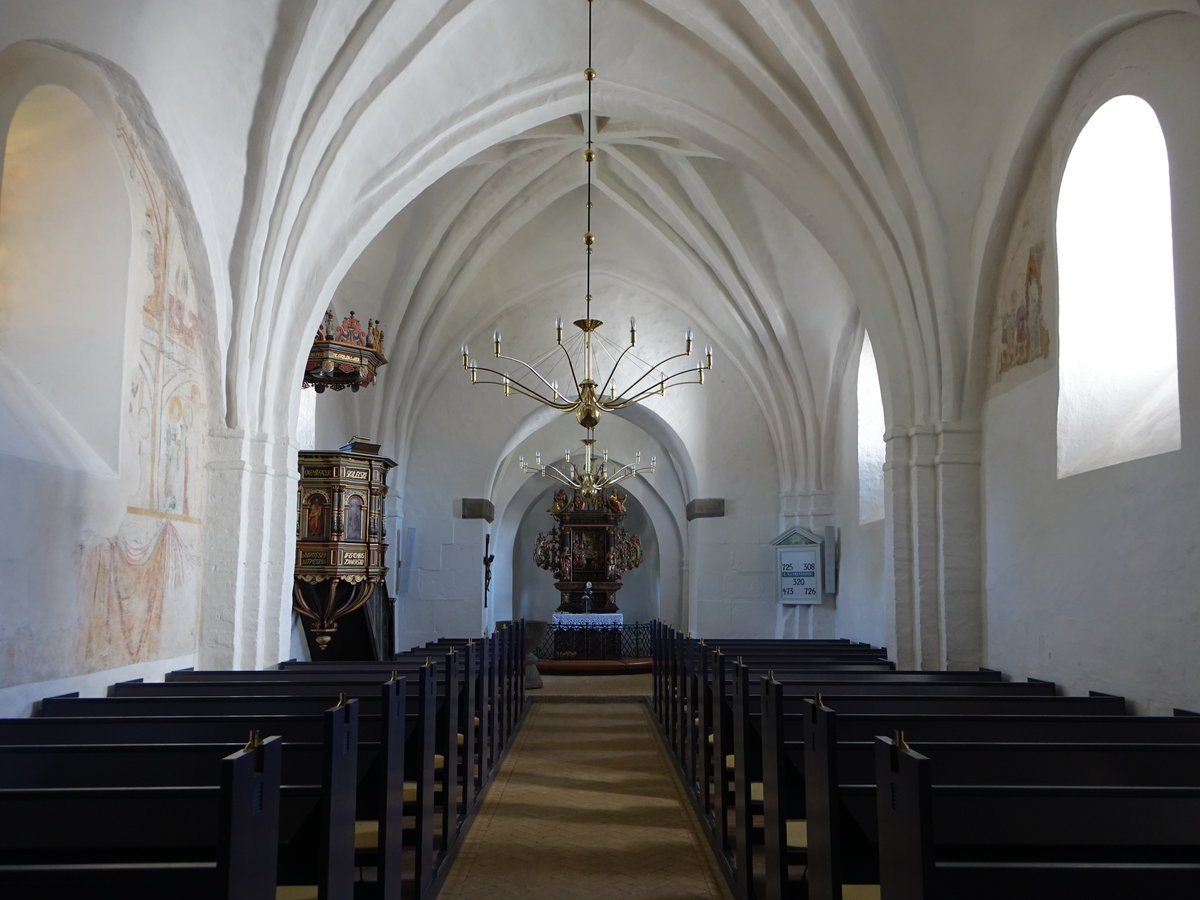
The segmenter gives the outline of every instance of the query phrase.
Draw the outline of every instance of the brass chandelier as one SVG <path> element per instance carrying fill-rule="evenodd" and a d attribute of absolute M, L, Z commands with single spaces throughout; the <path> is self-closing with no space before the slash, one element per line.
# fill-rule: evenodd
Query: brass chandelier
<path fill-rule="evenodd" d="M 572 467 L 578 474 L 577 480 L 552 467 L 528 467 L 521 458 L 522 471 L 549 475 L 576 489 L 606 479 L 610 485 L 639 471 L 653 471 L 653 465 L 628 472 L 630 465 L 618 470 L 622 475 L 601 475 L 604 465 L 595 470 L 592 450 L 593 432 L 603 411 L 618 411 L 681 384 L 703 384 L 705 372 L 712 369 L 712 348 L 706 347 L 701 361 L 669 373 L 663 368 L 692 354 L 692 331 L 685 331 L 683 350 L 649 366 L 631 353 L 636 345 L 636 321 L 631 317 L 628 344 L 616 354 L 609 374 L 600 381 L 593 360 L 601 321 L 592 317 L 591 258 L 596 237 L 591 228 L 592 200 L 592 165 L 596 158 L 592 135 L 592 87 L 597 75 L 592 65 L 592 0 L 588 0 L 588 65 L 583 74 L 588 83 L 587 139 L 583 157 L 587 165 L 586 230 L 582 240 L 585 246 L 585 316 L 573 323 L 582 333 L 581 358 L 577 361 L 563 341 L 563 321 L 560 316 L 555 323 L 555 344 L 565 360 L 572 384 L 565 392 L 533 364 L 501 353 L 501 336 L 498 330 L 493 333 L 492 348 L 495 359 L 513 364 L 519 374 L 475 362 L 465 344 L 461 348 L 462 366 L 470 373 L 471 383 L 501 385 L 507 398 L 516 392 L 557 410 L 574 413 L 579 424 L 586 429 L 584 470 Z M 618 367 L 627 356 L 639 363 L 642 371 L 623 384 L 617 384 Z M 557 355 L 553 347 L 547 357 Z"/>
<path fill-rule="evenodd" d="M 590 428 L 584 441 L 584 458 L 582 466 L 571 464 L 571 449 L 564 450 L 564 469 L 542 463 L 541 452 L 536 453 L 534 465 L 528 465 L 524 456 L 519 456 L 518 463 L 523 473 L 548 477 L 586 497 L 592 497 L 626 479 L 642 473 L 654 472 L 656 468 L 656 457 L 652 456 L 649 465 L 642 466 L 640 450 L 635 455 L 635 462 L 610 471 L 608 467 L 608 450 L 604 450 L 598 464 L 594 451 L 595 440 L 593 432 Z"/>

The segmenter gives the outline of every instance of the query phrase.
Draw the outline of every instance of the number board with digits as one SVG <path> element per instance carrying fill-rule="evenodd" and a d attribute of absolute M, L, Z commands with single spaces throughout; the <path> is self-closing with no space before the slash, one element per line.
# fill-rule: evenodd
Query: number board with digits
<path fill-rule="evenodd" d="M 805 545 L 803 546 L 782 546 L 777 548 L 779 570 L 780 602 L 786 604 L 818 604 L 822 602 L 820 545 Z"/>

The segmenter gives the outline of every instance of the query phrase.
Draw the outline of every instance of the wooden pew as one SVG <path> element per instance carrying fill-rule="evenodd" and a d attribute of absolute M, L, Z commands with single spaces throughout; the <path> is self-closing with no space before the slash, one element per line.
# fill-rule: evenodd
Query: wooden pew
<path fill-rule="evenodd" d="M 494 639 L 486 638 L 481 641 L 443 639 L 429 646 L 430 649 L 446 650 L 451 649 L 465 650 L 473 654 L 474 677 L 471 681 L 472 687 L 460 716 L 460 722 L 472 724 L 471 744 L 475 761 L 472 772 L 473 782 L 468 807 L 473 807 L 490 778 L 500 754 L 500 749 L 495 742 L 494 721 L 498 680 L 494 660 Z M 464 750 L 464 757 L 473 756 Z"/>
<path fill-rule="evenodd" d="M 304 780 L 297 782 L 285 782 L 280 790 L 279 854 L 278 877 L 281 884 L 316 885 L 327 900 L 352 900 L 354 889 L 354 850 L 355 792 L 358 749 L 358 703 L 350 700 L 334 709 L 316 709 L 323 722 L 320 763 L 318 767 L 308 766 L 302 770 L 289 763 L 289 773 Z M 120 773 L 114 773 L 115 780 L 120 781 Z"/>
<path fill-rule="evenodd" d="M 806 819 L 807 836 L 807 873 L 810 895 L 839 896 L 837 883 L 870 883 L 870 873 L 845 874 L 848 867 L 865 856 L 874 866 L 874 814 L 870 798 L 855 797 L 853 811 L 846 813 L 844 796 L 833 796 L 833 785 L 851 780 L 858 785 L 873 784 L 873 735 L 902 728 L 930 740 L 979 743 L 1011 741 L 1068 743 L 1161 742 L 1200 742 L 1200 719 L 1175 717 L 1016 715 L 933 714 L 909 715 L 856 713 L 847 715 L 809 702 L 810 715 L 802 718 L 806 732 L 803 742 L 789 741 L 779 751 L 782 777 L 803 783 L 807 796 L 807 810 L 793 802 L 795 791 L 784 786 L 777 820 Z M 789 856 L 784 849 L 768 854 L 768 896 L 787 896 L 786 871 L 778 861 Z"/>
<path fill-rule="evenodd" d="M 757 714 L 757 702 L 748 699 L 748 682 L 734 685 L 734 658 L 709 642 L 693 641 L 664 626 L 656 631 L 654 653 L 668 674 L 659 680 L 660 724 L 684 777 L 698 797 L 698 811 L 709 825 L 712 844 L 731 877 L 750 878 L 746 855 L 750 840 L 735 837 L 738 827 L 745 833 L 751 829 L 750 788 L 737 786 L 756 781 L 756 763 L 741 774 L 734 770 L 735 789 L 728 790 L 725 762 L 729 757 L 754 759 L 759 753 L 756 732 L 746 732 L 740 725 L 751 712 Z M 894 664 L 881 657 L 882 649 L 840 641 L 799 641 L 766 647 L 773 642 L 737 641 L 738 647 L 762 651 L 763 656 L 787 654 L 795 666 L 811 670 L 882 671 L 894 669 Z M 744 807 L 732 816 L 740 796 Z M 740 753 L 737 746 L 740 741 L 747 746 Z M 740 886 L 743 891 L 750 889 L 744 880 Z"/>
<path fill-rule="evenodd" d="M 3 787 L 0 793 L 0 888 L 7 897 L 117 896 L 181 898 L 185 900 L 275 900 L 280 793 L 281 739 L 270 736 L 257 747 L 238 750 L 212 765 L 220 771 L 215 786 Z"/>
<path fill-rule="evenodd" d="M 525 708 L 524 661 L 525 652 L 524 643 L 525 624 L 523 619 L 513 623 L 499 623 L 489 638 L 488 652 L 492 661 L 491 676 L 494 680 L 488 691 L 489 696 L 493 698 L 488 718 L 488 730 L 494 741 L 491 763 L 493 767 L 498 763 L 499 754 L 512 740 Z M 448 646 L 460 646 L 467 640 L 460 638 L 443 638 L 409 652 L 418 654 L 431 647 Z"/>
<path fill-rule="evenodd" d="M 359 784 L 356 818 L 359 827 L 356 837 L 357 855 L 376 865 L 381 895 L 398 897 L 404 875 L 410 875 L 421 894 L 428 890 L 444 858 L 455 825 L 451 803 L 436 801 L 440 789 L 443 798 L 452 796 L 445 768 L 437 770 L 435 757 L 444 750 L 452 724 L 436 712 L 455 688 L 451 677 L 448 687 L 444 665 L 434 663 L 399 669 L 411 675 L 402 678 L 395 667 L 389 673 L 376 672 L 361 683 L 340 678 L 331 670 L 324 670 L 318 679 L 299 674 L 303 669 L 262 676 L 267 681 L 210 683 L 192 681 L 172 682 L 170 687 L 189 692 L 212 689 L 216 696 L 208 697 L 229 714 L 240 707 L 271 713 L 301 709 L 336 689 L 362 706 L 364 724 L 369 728 L 361 745 L 363 777 Z M 159 700 L 172 707 L 203 704 L 205 697 L 174 694 Z M 403 847 L 412 845 L 415 857 L 411 874 L 401 868 Z M 405 834 L 404 815 L 407 803 L 413 816 L 413 826 Z M 381 685 L 373 683 L 381 676 L 390 680 Z M 132 708 L 150 712 L 152 707 L 145 705 Z M 254 695 L 257 690 L 271 690 L 271 694 Z"/>
<path fill-rule="evenodd" d="M 938 779 L 946 783 L 1118 785 L 1200 786 L 1200 744 L 1155 741 L 1155 726 L 1146 729 L 1142 743 L 1106 742 L 1103 727 L 1079 729 L 1066 741 L 1039 743 L 1037 727 L 1022 730 L 1014 725 L 1006 742 L 950 742 L 922 743 L 915 749 L 938 760 Z M 806 725 L 804 755 L 808 795 L 808 898 L 842 898 L 842 884 L 878 883 L 878 843 L 875 803 L 875 742 L 836 740 L 836 711 L 812 705 L 812 718 Z"/>
<path fill-rule="evenodd" d="M 881 737 L 876 746 L 877 817 L 879 830 L 881 887 L 883 900 L 932 900 L 969 897 L 984 900 L 1018 897 L 1028 900 L 1074 896 L 1119 900 L 1152 896 L 1179 897 L 1200 895 L 1200 788 L 1191 786 L 1125 786 L 940 784 L 935 760 Z"/>
<path fill-rule="evenodd" d="M 286 697 L 48 698 L 42 705 L 42 715 L 30 719 L 0 720 L 0 743 L 28 742 L 55 743 L 104 742 L 129 743 L 230 740 L 252 728 L 283 734 L 286 740 L 306 742 L 327 740 L 319 711 L 328 704 L 324 693 L 317 697 Z M 419 709 L 432 707 L 432 670 L 416 680 L 420 698 L 411 715 L 406 715 L 406 683 L 401 679 L 377 687 L 377 696 L 350 701 L 356 713 L 361 703 L 371 710 L 359 717 L 360 739 L 350 749 L 351 762 L 361 751 L 364 776 L 356 792 L 352 774 L 349 786 L 338 793 L 349 805 L 349 826 L 340 828 L 336 841 L 339 861 L 349 852 L 349 863 L 339 863 L 338 879 L 348 873 L 353 890 L 354 823 L 356 814 L 377 821 L 381 847 L 379 881 L 383 896 L 399 896 L 403 877 L 400 867 L 402 846 L 405 785 L 405 731 L 415 747 L 409 766 L 415 782 L 414 879 L 423 892 L 432 880 L 436 861 L 433 854 L 434 832 L 433 716 L 420 716 Z M 90 711 L 93 715 L 70 716 L 75 712 Z"/>
<path fill-rule="evenodd" d="M 731 655 L 709 645 L 701 648 L 708 661 L 696 667 L 695 677 L 705 677 L 706 683 L 702 686 L 689 684 L 691 677 L 684 680 L 685 694 L 676 727 L 682 749 L 677 754 L 682 761 L 686 759 L 688 741 L 694 744 L 721 730 L 727 748 L 733 740 L 735 695 L 733 674 L 736 666 L 746 666 L 747 684 L 755 684 L 757 676 L 773 672 L 783 679 L 807 673 L 815 677 L 831 677 L 833 673 L 843 673 L 850 679 L 854 673 L 877 674 L 894 671 L 894 664 L 884 658 L 860 657 L 856 652 L 845 658 L 825 653 L 796 655 L 785 661 L 747 660 L 743 657 Z M 757 719 L 759 701 L 757 692 L 751 691 L 747 697 L 741 698 L 747 715 Z"/>
<path fill-rule="evenodd" d="M 781 682 L 776 678 L 760 677 L 762 701 L 761 727 L 764 843 L 767 898 L 785 896 L 788 864 L 808 864 L 810 882 L 814 865 L 811 813 L 806 812 L 808 805 L 804 765 L 808 743 L 807 727 L 813 698 L 822 692 L 842 697 L 841 703 L 866 699 L 873 704 L 889 705 L 891 697 L 935 697 L 943 704 L 959 699 L 994 698 L 1054 697 L 1055 685 L 1045 681 L 1005 682 L 993 677 L 999 673 L 931 672 L 885 673 L 843 681 L 839 672 L 822 681 L 815 675 L 804 675 L 802 681 Z M 808 836 L 803 834 L 807 822 Z"/>
<path fill-rule="evenodd" d="M 484 770 L 480 756 L 483 746 L 476 740 L 481 731 L 475 725 L 476 690 L 478 681 L 476 643 L 469 646 L 432 648 L 386 661 L 300 663 L 293 661 L 281 663 L 276 678 L 294 675 L 333 683 L 341 679 L 367 679 L 377 677 L 390 670 L 406 672 L 432 661 L 438 664 L 440 673 L 437 695 L 437 754 L 440 760 L 440 780 L 447 797 L 456 798 L 455 805 L 443 819 L 443 845 L 449 848 L 474 806 L 476 797 L 476 778 L 466 776 Z"/>
<path fill-rule="evenodd" d="M 696 647 L 697 658 L 683 680 L 684 696 L 676 713 L 677 757 L 685 774 L 685 781 L 701 794 L 705 813 L 709 811 L 706 790 L 714 770 L 713 759 L 723 759 L 731 752 L 734 724 L 733 657 L 710 645 L 698 643 Z M 818 654 L 796 655 L 790 660 L 795 672 L 845 672 L 847 677 L 856 672 L 868 674 L 893 670 L 893 664 L 884 659 L 851 657 L 850 662 L 824 652 Z M 770 665 L 745 661 L 745 657 L 737 657 L 737 665 L 747 665 L 749 677 L 772 670 Z M 757 696 L 752 694 L 745 706 L 748 716 L 757 716 Z M 712 744 L 713 753 L 709 753 L 709 735 L 713 735 Z M 723 752 L 718 751 L 718 744 L 722 745 Z"/>
<path fill-rule="evenodd" d="M 461 672 L 458 713 L 454 721 L 466 722 L 464 726 L 451 725 L 451 721 L 439 715 L 439 753 L 447 762 L 441 769 L 446 795 L 454 797 L 454 784 L 459 788 L 458 816 L 443 815 L 442 849 L 438 856 L 438 866 L 451 851 L 485 783 L 493 769 L 493 760 L 499 757 L 500 749 L 489 757 L 489 745 L 496 746 L 490 727 L 494 705 L 488 699 L 494 684 L 488 670 L 480 671 L 473 664 L 474 652 L 491 642 L 449 642 L 413 651 L 388 661 L 378 662 L 325 663 L 307 664 L 292 662 L 281 664 L 282 673 L 343 673 L 357 677 L 399 666 L 414 664 L 416 660 L 431 657 L 459 662 Z M 476 694 L 476 684 L 485 685 L 486 695 Z M 453 749 L 456 739 L 461 753 L 461 764 Z M 461 780 L 455 776 L 455 764 L 462 773 Z"/>
<path fill-rule="evenodd" d="M 1143 717 L 1127 715 L 1067 716 L 1045 715 L 989 715 L 933 713 L 909 714 L 871 713 L 860 711 L 856 713 L 836 713 L 838 743 L 863 742 L 872 747 L 875 736 L 903 729 L 915 739 L 923 741 L 995 742 L 1019 740 L 1033 742 L 1168 742 L 1200 743 L 1200 717 L 1185 715 L 1165 717 Z M 802 771 L 806 761 L 803 746 L 794 744 L 785 751 L 788 764 Z M 820 811 L 816 821 L 808 820 L 808 852 L 813 853 L 812 843 L 814 836 L 819 843 Z M 784 883 L 774 891 L 786 896 L 787 888 Z"/>
<path fill-rule="evenodd" d="M 738 891 L 748 898 L 755 895 L 753 879 L 755 850 L 763 846 L 761 831 L 754 823 L 756 814 L 763 814 L 763 753 L 760 706 L 756 692 L 751 689 L 751 668 L 743 663 L 718 665 L 714 674 L 713 701 L 717 708 L 717 720 L 714 724 L 714 746 L 716 750 L 712 775 L 716 793 L 715 816 L 717 821 L 716 844 L 719 854 L 728 864 Z M 836 663 L 829 664 L 820 656 L 821 662 L 814 662 L 811 672 L 823 672 L 833 680 L 841 671 Z M 732 750 L 732 789 L 728 797 L 724 793 L 727 779 L 729 746 Z M 725 687 L 726 671 L 731 673 L 728 699 Z M 727 823 L 730 808 L 733 821 L 731 830 Z M 729 660 L 723 653 L 720 659 Z"/>
<path fill-rule="evenodd" d="M 918 681 L 909 683 L 900 678 L 885 681 L 839 684 L 831 678 L 825 686 L 810 683 L 786 685 L 772 679 L 762 679 L 762 689 L 766 691 L 760 748 L 762 771 L 764 853 L 768 896 L 779 896 L 790 858 L 806 859 L 811 867 L 812 854 L 795 845 L 806 844 L 811 848 L 811 838 L 788 840 L 788 830 L 802 828 L 794 823 L 807 820 L 805 782 L 802 762 L 804 727 L 810 698 L 823 691 L 836 692 L 836 698 L 826 697 L 825 702 L 850 710 L 887 710 L 897 713 L 928 711 L 955 713 L 974 710 L 991 714 L 1053 712 L 1063 715 L 1125 711 L 1123 698 L 1109 697 L 1074 698 L 1054 696 L 1054 685 L 1046 682 L 1005 682 L 989 679 L 977 683 L 953 681 L 940 682 L 919 677 Z M 739 822 L 738 837 L 752 838 Z M 755 764 L 752 756 L 746 765 Z"/>
<path fill-rule="evenodd" d="M 189 670 L 170 673 L 166 684 L 137 680 L 119 683 L 109 688 L 109 696 L 144 696 L 317 695 L 323 690 L 334 695 L 342 693 L 370 700 L 370 692 L 390 677 L 403 675 L 414 679 L 427 661 L 436 658 L 450 668 L 449 672 L 439 670 L 435 693 L 439 729 L 438 754 L 450 754 L 450 747 L 456 747 L 446 775 L 446 791 L 457 782 L 459 794 L 459 823 L 475 802 L 475 780 L 458 779 L 458 770 L 478 769 L 477 729 L 462 727 L 474 705 L 476 677 L 474 648 L 467 648 L 463 651 L 436 651 L 419 661 L 414 658 L 393 661 L 377 667 L 340 667 L 337 663 L 309 666 L 287 663 L 279 670 L 203 672 Z M 444 709 L 446 703 L 456 705 L 454 710 Z"/>
<path fill-rule="evenodd" d="M 694 677 L 693 664 L 701 652 L 725 652 L 733 656 L 743 656 L 744 661 L 749 661 L 761 655 L 765 660 L 801 656 L 810 659 L 820 656 L 830 656 L 844 660 L 846 655 L 869 660 L 887 657 L 885 650 L 843 640 L 792 640 L 732 639 L 714 638 L 695 640 L 660 622 L 656 622 L 652 634 L 652 655 L 655 660 L 655 708 L 671 746 L 680 760 L 684 758 L 684 736 L 690 699 L 697 694 L 696 686 L 688 682 Z M 693 701 L 689 708 L 694 710 L 697 706 Z"/>
<path fill-rule="evenodd" d="M 376 866 L 379 897 L 400 898 L 405 874 L 402 868 L 405 796 L 416 811 L 411 837 L 415 856 L 413 879 L 416 883 L 429 882 L 436 862 L 433 849 L 436 779 L 432 763 L 435 751 L 434 716 L 420 711 L 433 709 L 436 672 L 430 665 L 411 669 L 412 678 L 405 680 L 394 668 L 382 684 L 379 673 L 364 674 L 361 679 L 332 677 L 332 672 L 316 673 L 265 671 L 199 673 L 191 670 L 176 672 L 168 683 L 122 682 L 109 688 L 110 697 L 141 696 L 171 699 L 189 695 L 219 699 L 232 696 L 270 697 L 285 694 L 323 698 L 331 694 L 353 695 L 368 711 L 369 738 L 359 742 L 360 762 L 356 809 L 355 854 L 361 861 Z M 222 704 L 220 708 L 232 709 L 235 704 Z"/>

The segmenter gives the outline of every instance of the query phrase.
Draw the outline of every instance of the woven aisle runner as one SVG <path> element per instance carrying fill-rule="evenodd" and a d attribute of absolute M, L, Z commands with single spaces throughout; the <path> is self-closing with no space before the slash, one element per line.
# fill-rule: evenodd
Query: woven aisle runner
<path fill-rule="evenodd" d="M 728 898 L 728 894 L 658 736 L 645 702 L 598 702 L 534 702 L 448 874 L 439 898 L 539 898 L 603 900 L 610 898 Z"/>

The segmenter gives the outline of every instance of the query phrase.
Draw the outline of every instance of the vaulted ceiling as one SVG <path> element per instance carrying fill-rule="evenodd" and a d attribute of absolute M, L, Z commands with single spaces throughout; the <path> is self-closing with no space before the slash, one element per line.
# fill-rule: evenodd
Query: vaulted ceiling
<path fill-rule="evenodd" d="M 782 485 L 820 486 L 825 480 L 838 393 L 865 325 L 876 349 L 890 423 L 901 425 L 976 418 L 995 258 L 1044 127 L 1080 61 L 1105 38 L 1142 19 L 1199 8 L 1192 0 L 594 0 L 595 211 L 594 312 L 617 334 L 634 314 L 647 359 L 674 349 L 685 326 L 715 348 L 718 376 L 755 398 L 778 460 Z M 455 369 L 461 342 L 483 349 L 498 326 L 512 355 L 537 358 L 550 344 L 552 318 L 582 315 L 586 89 L 588 3 L 583 0 L 297 0 L 176 4 L 116 0 L 102 7 L 83 3 L 78 21 L 55 21 L 52 33 L 128 70 L 165 132 L 197 219 L 214 285 L 228 424 L 252 431 L 279 427 L 278 398 L 293 390 L 305 346 L 329 303 L 383 320 L 391 361 L 378 390 L 357 401 L 375 433 L 404 451 L 420 415 Z M 6 38 L 40 38 L 38 2 L 10 0 Z M 659 414 L 673 427 L 671 402 L 667 402 Z M 280 362 L 279 342 L 296 350 Z"/>
<path fill-rule="evenodd" d="M 904 422 L 971 416 L 977 317 L 989 309 L 986 283 L 989 249 L 1004 236 L 1004 213 L 1046 116 L 1078 60 L 1102 38 L 1134 20 L 1192 3 L 891 0 L 772 2 L 717 0 L 595 0 L 595 199 L 594 312 L 616 331 L 634 314 L 647 357 L 667 352 L 689 324 L 750 387 L 762 409 L 782 469 L 809 486 L 822 483 L 827 426 L 861 321 L 872 332 L 892 419 Z M 510 354 L 532 360 L 550 346 L 552 318 L 582 316 L 586 103 L 587 3 L 555 0 L 476 1 L 313 6 L 305 20 L 281 9 L 295 63 L 275 88 L 274 114 L 262 132 L 287 168 L 264 178 L 262 195 L 264 260 L 293 261 L 293 277 L 324 282 L 305 329 L 329 301 L 379 314 L 387 328 L 393 364 L 373 405 L 382 429 L 403 445 L 416 417 L 454 367 L 460 342 L 484 349 L 499 326 Z"/>

